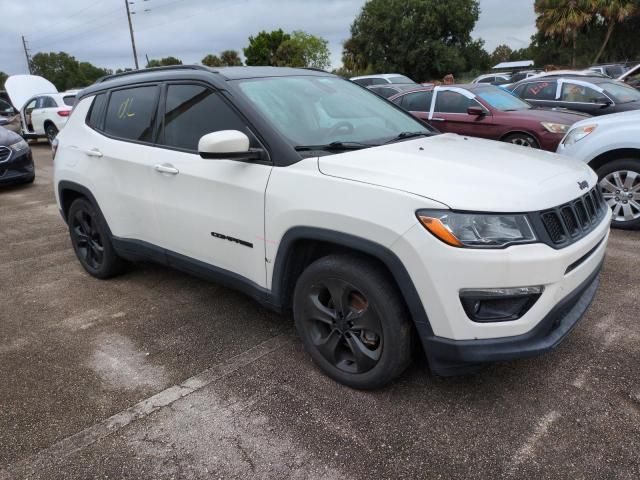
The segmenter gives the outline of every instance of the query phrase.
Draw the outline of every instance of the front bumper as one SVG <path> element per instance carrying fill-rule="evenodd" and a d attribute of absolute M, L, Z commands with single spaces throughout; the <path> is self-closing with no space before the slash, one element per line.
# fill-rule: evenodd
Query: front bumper
<path fill-rule="evenodd" d="M 31 150 L 29 149 L 17 154 L 13 153 L 7 161 L 0 163 L 0 185 L 4 185 L 27 182 L 32 180 L 35 176 L 35 168 Z"/>
<path fill-rule="evenodd" d="M 602 262 L 596 270 L 577 288 L 556 305 L 538 324 L 532 331 L 516 336 L 491 339 L 469 340 L 452 340 L 435 336 L 423 339 L 423 343 L 428 355 L 431 369 L 435 374 L 443 376 L 455 375 L 475 370 L 479 364 L 496 361 L 502 361 L 539 356 L 555 348 L 569 333 L 585 313 L 595 296 L 599 283 L 599 275 Z"/>

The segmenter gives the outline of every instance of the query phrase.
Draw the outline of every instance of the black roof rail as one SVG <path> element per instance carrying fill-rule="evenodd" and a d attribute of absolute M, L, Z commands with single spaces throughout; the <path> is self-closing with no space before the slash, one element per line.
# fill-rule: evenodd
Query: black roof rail
<path fill-rule="evenodd" d="M 208 67 L 201 65 L 171 65 L 169 66 L 163 66 L 147 68 L 143 69 L 126 71 L 109 75 L 104 76 L 95 81 L 96 83 L 100 83 L 114 78 L 118 78 L 122 76 L 152 72 L 160 71 L 173 70 L 200 70 L 212 72 L 217 72 Z"/>
<path fill-rule="evenodd" d="M 332 73 L 327 71 L 327 70 L 315 67 L 300 67 L 303 69 L 314 71 L 316 71 L 326 73 Z"/>

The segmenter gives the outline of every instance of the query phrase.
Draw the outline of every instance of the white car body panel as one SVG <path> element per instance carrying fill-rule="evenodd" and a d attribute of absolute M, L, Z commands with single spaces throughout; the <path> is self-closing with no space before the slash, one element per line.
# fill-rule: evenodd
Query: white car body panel
<path fill-rule="evenodd" d="M 588 163 L 602 154 L 619 149 L 635 149 L 640 151 L 640 111 L 635 110 L 585 119 L 573 125 L 571 130 L 589 125 L 598 125 L 591 134 L 571 145 L 565 145 L 564 140 L 560 142 L 557 152 Z"/>
<path fill-rule="evenodd" d="M 353 180 L 373 185 L 380 185 L 433 199 L 457 210 L 501 212 L 521 212 L 541 210 L 564 203 L 582 194 L 577 181 L 587 180 L 589 187 L 594 187 L 598 179 L 593 171 L 580 162 L 559 158 L 553 153 L 519 147 L 505 143 L 460 136 L 455 134 L 445 134 L 437 136 L 320 158 L 320 170 L 326 175 Z"/>
<path fill-rule="evenodd" d="M 305 227 L 343 233 L 375 243 L 393 252 L 405 267 L 422 301 L 435 335 L 456 340 L 508 337 L 528 332 L 561 300 L 594 272 L 605 255 L 611 212 L 586 236 L 560 251 L 541 243 L 494 249 L 454 248 L 439 241 L 417 221 L 417 209 L 451 209 L 487 212 L 532 212 L 554 207 L 580 197 L 587 191 L 577 183 L 586 181 L 591 188 L 598 181 L 593 171 L 582 162 L 539 151 L 496 142 L 447 134 L 326 156 L 306 158 L 284 168 L 226 160 L 204 160 L 197 155 L 112 139 L 88 127 L 84 122 L 93 97 L 85 98 L 78 104 L 61 134 L 55 164 L 55 186 L 62 180 L 78 183 L 92 192 L 114 236 L 149 243 L 235 274 L 268 291 L 273 290 L 274 268 L 283 236 L 293 228 Z M 472 323 L 461 306 L 458 292 L 463 288 L 497 288 L 544 285 L 544 293 L 530 311 L 514 322 Z M 212 238 L 212 231 L 254 244 L 251 250 L 226 239 Z M 593 249 L 595 253 L 568 274 L 567 267 Z M 167 165 L 180 171 L 175 176 L 156 171 L 156 165 Z M 57 205 L 62 206 L 56 189 Z"/>

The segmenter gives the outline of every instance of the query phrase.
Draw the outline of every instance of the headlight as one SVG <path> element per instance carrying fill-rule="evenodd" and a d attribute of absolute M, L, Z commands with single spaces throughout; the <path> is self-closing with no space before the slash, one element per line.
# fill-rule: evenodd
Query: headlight
<path fill-rule="evenodd" d="M 9 146 L 9 147 L 16 152 L 20 152 L 24 150 L 29 148 L 28 144 L 25 140 L 21 140 Z"/>
<path fill-rule="evenodd" d="M 545 122 L 541 122 L 541 124 L 548 132 L 558 134 L 566 134 L 570 127 L 570 125 L 555 123 Z"/>
<path fill-rule="evenodd" d="M 564 139 L 562 143 L 565 145 L 572 145 L 577 142 L 584 138 L 590 134 L 596 129 L 597 125 L 592 124 L 579 127 L 572 129 Z"/>
<path fill-rule="evenodd" d="M 442 241 L 452 246 L 459 247 L 486 248 L 498 248 L 513 244 L 530 243 L 537 240 L 526 215 L 501 214 L 459 213 L 448 211 L 435 211 L 423 210 L 417 212 L 418 219 L 427 230 Z"/>

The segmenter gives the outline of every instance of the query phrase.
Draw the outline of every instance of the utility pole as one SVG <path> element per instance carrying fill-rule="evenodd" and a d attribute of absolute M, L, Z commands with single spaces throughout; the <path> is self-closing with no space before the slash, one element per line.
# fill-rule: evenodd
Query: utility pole
<path fill-rule="evenodd" d="M 22 41 L 25 54 L 26 57 L 29 74 L 32 74 L 32 68 L 31 61 L 28 48 L 27 49 L 26 41 L 24 36 L 22 36 Z"/>
<path fill-rule="evenodd" d="M 126 12 L 127 14 L 129 27 L 132 46 L 135 65 L 136 70 L 140 69 L 139 68 L 138 60 L 137 55 L 134 36 L 131 18 L 131 14 L 129 6 L 129 0 L 125 0 Z"/>

